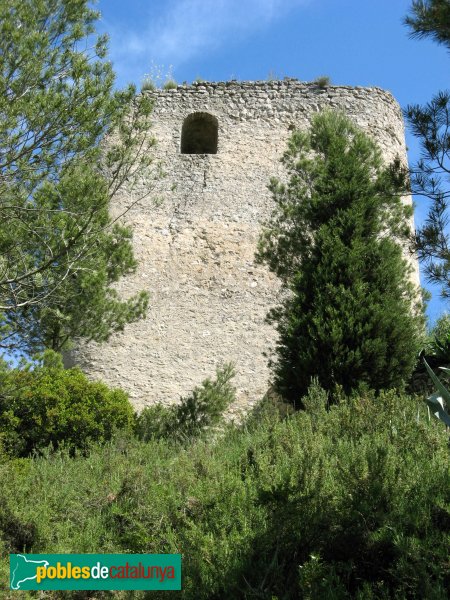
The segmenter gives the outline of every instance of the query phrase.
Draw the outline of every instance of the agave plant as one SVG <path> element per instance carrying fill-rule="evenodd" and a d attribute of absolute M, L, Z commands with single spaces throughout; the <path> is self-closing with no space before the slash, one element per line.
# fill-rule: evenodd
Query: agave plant
<path fill-rule="evenodd" d="M 446 410 L 446 405 L 450 407 L 450 393 L 433 371 L 425 359 L 423 359 L 426 368 L 433 382 L 437 386 L 437 391 L 431 395 L 426 399 L 426 403 L 436 418 L 440 420 L 450 427 L 450 416 Z M 439 368 L 446 373 L 450 373 L 450 369 L 443 367 Z"/>

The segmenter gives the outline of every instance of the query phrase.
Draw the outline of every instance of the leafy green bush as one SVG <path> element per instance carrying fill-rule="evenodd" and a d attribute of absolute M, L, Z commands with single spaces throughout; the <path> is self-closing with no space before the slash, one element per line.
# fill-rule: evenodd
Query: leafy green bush
<path fill-rule="evenodd" d="M 232 364 L 227 364 L 217 369 L 215 381 L 208 378 L 198 387 L 194 389 L 191 395 L 181 399 L 180 404 L 169 407 L 158 405 L 145 408 L 137 418 L 136 433 L 141 440 L 146 441 L 153 439 L 168 438 L 178 441 L 194 438 L 209 428 L 217 426 L 221 422 L 225 409 L 235 400 L 235 391 L 230 382 L 235 373 Z"/>
<path fill-rule="evenodd" d="M 25 457 L 34 451 L 40 451 L 52 444 L 55 448 L 63 444 L 73 451 L 77 448 L 85 452 L 92 442 L 103 442 L 109 439 L 115 429 L 133 430 L 134 416 L 132 407 L 125 392 L 117 389 L 111 389 L 102 383 L 89 381 L 79 369 L 64 369 L 58 355 L 48 350 L 39 365 L 0 371 L 0 441 L 5 452 L 11 456 Z"/>

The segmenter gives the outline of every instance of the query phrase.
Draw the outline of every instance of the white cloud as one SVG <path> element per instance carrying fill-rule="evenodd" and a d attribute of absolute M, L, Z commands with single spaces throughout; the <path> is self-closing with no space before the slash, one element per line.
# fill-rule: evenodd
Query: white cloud
<path fill-rule="evenodd" d="M 165 3 L 165 11 L 148 24 L 139 23 L 139 31 L 126 32 L 121 29 L 120 34 L 112 32 L 111 43 L 112 56 L 119 72 L 126 62 L 133 71 L 133 64 L 145 62 L 148 66 L 151 60 L 160 64 L 177 66 L 204 53 L 221 47 L 230 40 L 241 39 L 245 36 L 264 29 L 295 7 L 306 3 L 309 0 L 171 0 Z"/>

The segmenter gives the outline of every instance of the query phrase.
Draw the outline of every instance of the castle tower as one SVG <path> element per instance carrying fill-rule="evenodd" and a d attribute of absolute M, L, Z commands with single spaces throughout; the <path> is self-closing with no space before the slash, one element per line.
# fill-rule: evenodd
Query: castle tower
<path fill-rule="evenodd" d="M 307 128 L 313 114 L 325 108 L 341 110 L 378 142 L 387 162 L 398 155 L 406 162 L 402 112 L 392 96 L 382 89 L 339 86 L 321 87 L 288 79 L 283 81 L 255 82 L 200 83 L 169 90 L 146 92 L 154 98 L 153 129 L 157 142 L 156 149 L 151 149 L 162 162 L 166 177 L 158 185 L 162 203 L 156 207 L 151 197 L 136 205 L 124 218 L 133 226 L 135 255 L 139 262 L 137 273 L 121 281 L 118 288 L 124 298 L 146 288 L 151 293 L 149 314 L 145 320 L 129 325 L 106 345 L 82 345 L 72 352 L 72 359 L 93 377 L 127 390 L 137 408 L 157 402 L 170 404 L 187 394 L 207 376 L 213 376 L 218 363 L 232 361 L 236 366 L 237 402 L 231 412 L 246 410 L 268 390 L 269 373 L 265 354 L 274 345 L 275 331 L 264 321 L 268 310 L 274 305 L 279 287 L 276 279 L 265 267 L 255 264 L 254 256 L 261 223 L 271 214 L 272 202 L 267 186 L 271 177 L 283 177 L 283 168 L 280 161 L 292 128 Z M 137 186 L 115 199 L 114 211 L 120 213 L 147 189 L 152 183 L 144 175 Z M 417 264 L 414 276 L 418 284 Z"/>

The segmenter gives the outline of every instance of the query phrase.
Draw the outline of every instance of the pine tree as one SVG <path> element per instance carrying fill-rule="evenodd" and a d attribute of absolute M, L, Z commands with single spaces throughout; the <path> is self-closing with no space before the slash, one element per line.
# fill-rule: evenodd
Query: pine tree
<path fill-rule="evenodd" d="M 95 24 L 99 14 L 91 9 L 88 0 L 0 0 L 0 348 L 13 352 L 33 353 L 44 348 L 59 350 L 74 336 L 102 341 L 129 322 L 144 315 L 148 295 L 143 292 L 126 301 L 120 299 L 109 285 L 136 268 L 130 241 L 131 231 L 112 220 L 109 214 L 109 201 L 124 183 L 133 181 L 142 168 L 150 169 L 153 141 L 149 126 L 151 103 L 145 96 L 137 96 L 133 87 L 115 91 L 112 67 L 106 59 L 106 36 L 95 37 Z M 101 142 L 110 135 L 107 149 Z"/>
<path fill-rule="evenodd" d="M 450 176 L 450 91 L 439 91 L 426 105 L 408 105 L 405 111 L 405 115 L 414 135 L 419 139 L 421 150 L 421 159 L 411 168 L 411 183 L 412 191 L 420 200 L 429 199 L 428 214 L 423 226 L 417 229 L 415 239 L 416 250 L 423 264 L 425 274 L 430 282 L 441 286 L 441 293 L 444 298 L 450 298 L 450 238 L 448 230 L 449 222 Z M 409 28 L 413 38 L 430 38 L 450 50 L 450 0 L 414 0 L 411 6 L 410 13 L 405 19 L 405 23 Z"/>
<path fill-rule="evenodd" d="M 260 238 L 258 258 L 280 277 L 286 290 L 286 299 L 270 313 L 269 319 L 276 323 L 279 335 L 275 359 L 272 363 L 275 387 L 289 401 L 297 403 L 306 392 L 312 377 L 317 376 L 321 386 L 332 391 L 338 384 L 348 393 L 363 384 L 376 390 L 401 386 L 413 370 L 422 322 L 419 309 L 415 306 L 417 292 L 409 276 L 409 269 L 398 241 L 408 236 L 411 208 L 404 205 L 400 196 L 405 184 L 399 162 L 386 168 L 376 144 L 341 114 L 329 112 L 315 116 L 309 133 L 294 132 L 283 160 L 288 172 L 287 185 L 273 179 L 271 187 L 276 207 Z"/>
<path fill-rule="evenodd" d="M 410 14 L 405 17 L 405 24 L 411 29 L 411 37 L 423 38 L 424 37 L 430 37 L 438 43 L 443 45 L 450 49 L 450 4 L 449 0 L 413 0 L 410 11 Z"/>

